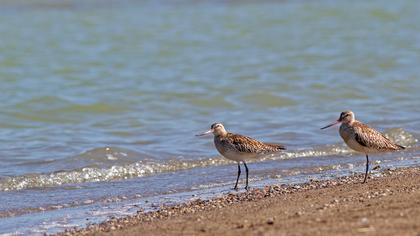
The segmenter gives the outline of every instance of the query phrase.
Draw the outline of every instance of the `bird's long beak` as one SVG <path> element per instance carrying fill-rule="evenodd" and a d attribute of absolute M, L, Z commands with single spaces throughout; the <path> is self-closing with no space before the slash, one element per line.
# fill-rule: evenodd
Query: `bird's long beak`
<path fill-rule="evenodd" d="M 196 136 L 202 136 L 207 135 L 212 133 L 214 131 L 211 129 L 203 133 L 195 135 Z"/>
<path fill-rule="evenodd" d="M 337 120 L 337 121 L 333 123 L 321 128 L 321 129 L 325 129 L 338 124 L 342 122 L 339 120 Z"/>

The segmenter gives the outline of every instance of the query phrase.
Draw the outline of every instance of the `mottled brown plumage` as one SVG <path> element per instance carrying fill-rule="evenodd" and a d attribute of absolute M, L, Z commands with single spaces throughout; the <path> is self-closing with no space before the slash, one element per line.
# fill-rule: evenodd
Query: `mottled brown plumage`
<path fill-rule="evenodd" d="M 342 124 L 340 127 L 340 134 L 343 139 L 346 143 L 349 142 L 349 139 L 353 139 L 361 146 L 363 150 L 359 150 L 355 147 L 350 147 L 358 151 L 368 153 L 382 152 L 395 151 L 400 150 L 405 148 L 400 145 L 394 143 L 386 137 L 381 133 L 372 128 L 367 125 L 355 120 L 351 125 L 347 124 Z"/>
<path fill-rule="evenodd" d="M 222 155 L 226 154 L 228 152 L 235 152 L 239 155 L 243 154 L 248 157 L 261 155 L 273 153 L 286 149 L 283 145 L 277 144 L 272 144 L 264 143 L 246 136 L 230 133 L 225 133 L 227 134 L 214 136 L 214 142 L 217 149 Z M 232 158 L 227 157 L 228 159 Z"/>
<path fill-rule="evenodd" d="M 360 122 L 356 120 L 352 111 L 346 111 L 341 113 L 339 119 L 334 123 L 329 125 L 322 128 L 323 129 L 333 126 L 333 125 L 341 123 L 339 133 L 342 138 L 347 145 L 352 149 L 359 152 L 365 153 L 367 162 L 366 161 L 366 166 L 365 177 L 363 183 L 365 183 L 367 179 L 369 167 L 369 161 L 368 154 L 373 153 L 395 151 L 405 149 L 403 146 L 396 144 L 390 140 L 381 133 L 372 128 L 367 125 Z"/>
<path fill-rule="evenodd" d="M 248 169 L 245 161 L 248 160 L 253 159 L 272 153 L 278 152 L 286 149 L 283 145 L 277 144 L 264 143 L 249 137 L 237 134 L 230 133 L 226 131 L 223 125 L 219 123 L 214 123 L 209 131 L 208 131 L 200 135 L 203 135 L 213 133 L 214 135 L 214 143 L 216 148 L 223 157 L 238 162 L 238 175 L 236 183 L 234 188 L 237 189 L 238 180 L 241 172 L 240 169 L 240 162 L 243 162 L 246 169 L 246 190 L 248 187 Z"/>

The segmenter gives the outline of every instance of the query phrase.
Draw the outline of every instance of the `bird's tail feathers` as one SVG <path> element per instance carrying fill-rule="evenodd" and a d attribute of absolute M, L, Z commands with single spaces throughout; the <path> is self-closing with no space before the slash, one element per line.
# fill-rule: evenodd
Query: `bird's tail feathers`
<path fill-rule="evenodd" d="M 396 145 L 399 149 L 400 150 L 406 149 L 407 148 L 401 145 L 396 144 Z"/>
<path fill-rule="evenodd" d="M 282 150 L 286 150 L 286 146 L 282 144 L 272 143 L 265 143 L 266 145 L 272 148 L 274 149 L 272 150 L 276 150 L 278 151 Z"/>

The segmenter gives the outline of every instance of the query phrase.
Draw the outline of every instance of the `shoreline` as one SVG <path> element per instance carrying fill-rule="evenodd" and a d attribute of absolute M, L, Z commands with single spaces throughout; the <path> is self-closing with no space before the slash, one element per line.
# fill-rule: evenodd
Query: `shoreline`
<path fill-rule="evenodd" d="M 311 181 L 306 183 L 293 185 L 277 185 L 267 186 L 261 189 L 252 189 L 247 192 L 232 193 L 208 200 L 196 200 L 172 206 L 163 206 L 159 210 L 151 212 L 143 212 L 139 211 L 136 215 L 123 218 L 114 218 L 102 223 L 89 225 L 85 228 L 68 230 L 57 235 L 163 235 L 167 234 L 176 235 L 213 235 L 217 234 L 230 235 L 244 234 L 251 235 L 350 235 L 358 234 L 371 235 L 420 235 L 420 167 L 409 167 L 392 170 L 385 170 L 380 177 L 370 177 L 367 184 L 361 184 L 364 175 L 347 176 L 329 180 Z"/>

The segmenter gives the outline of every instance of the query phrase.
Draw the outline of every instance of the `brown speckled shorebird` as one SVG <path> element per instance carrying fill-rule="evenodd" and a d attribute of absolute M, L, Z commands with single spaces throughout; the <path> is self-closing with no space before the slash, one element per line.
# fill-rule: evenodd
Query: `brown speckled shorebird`
<path fill-rule="evenodd" d="M 353 111 L 345 111 L 340 114 L 339 119 L 335 122 L 320 129 L 325 129 L 335 125 L 341 123 L 339 131 L 340 135 L 344 141 L 350 148 L 354 150 L 366 154 L 366 168 L 365 175 L 363 183 L 366 183 L 369 169 L 369 160 L 368 153 L 374 153 L 396 151 L 401 150 L 406 148 L 394 143 L 382 134 L 369 126 L 360 122 L 356 120 Z"/>
<path fill-rule="evenodd" d="M 216 148 L 220 154 L 226 158 L 238 162 L 238 170 L 237 179 L 235 184 L 234 189 L 237 190 L 238 181 L 241 173 L 240 162 L 243 162 L 246 170 L 246 185 L 245 189 L 248 190 L 248 168 L 246 164 L 245 160 L 251 160 L 269 154 L 281 151 L 286 149 L 285 146 L 278 144 L 274 144 L 264 143 L 243 135 L 235 134 L 227 132 L 224 127 L 221 123 L 214 123 L 209 130 L 201 134 L 195 136 L 201 136 L 213 133 L 214 135 L 214 143 Z"/>

